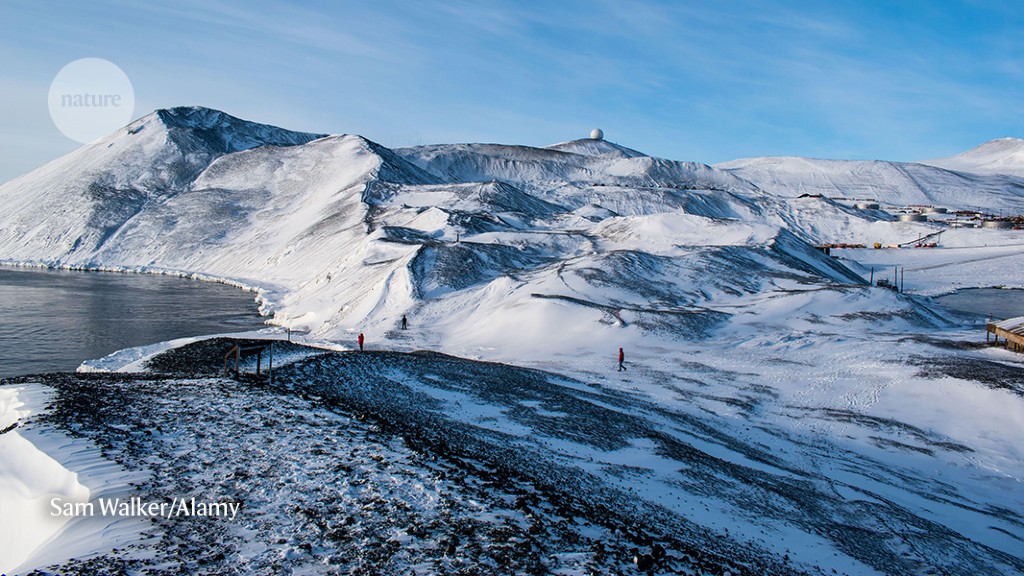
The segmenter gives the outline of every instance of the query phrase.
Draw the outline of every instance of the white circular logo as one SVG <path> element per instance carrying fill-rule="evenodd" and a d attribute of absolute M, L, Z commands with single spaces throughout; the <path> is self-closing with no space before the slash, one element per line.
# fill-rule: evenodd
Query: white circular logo
<path fill-rule="evenodd" d="M 67 137 L 81 143 L 89 143 L 126 125 L 133 119 L 135 103 L 133 86 L 125 73 L 116 65 L 109 61 L 98 58 L 84 58 L 72 62 L 63 67 L 54 79 L 50 87 L 48 101 L 51 117 L 56 127 Z"/>

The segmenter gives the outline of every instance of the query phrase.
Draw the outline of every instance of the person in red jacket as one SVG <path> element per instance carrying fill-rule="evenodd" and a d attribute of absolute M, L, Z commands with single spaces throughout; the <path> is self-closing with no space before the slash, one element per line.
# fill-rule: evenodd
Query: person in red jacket
<path fill-rule="evenodd" d="M 364 334 L 360 333 L 357 340 L 360 351 L 364 351 Z"/>
<path fill-rule="evenodd" d="M 624 350 L 620 346 L 618 354 L 618 371 L 623 371 L 627 369 L 624 365 Z"/>

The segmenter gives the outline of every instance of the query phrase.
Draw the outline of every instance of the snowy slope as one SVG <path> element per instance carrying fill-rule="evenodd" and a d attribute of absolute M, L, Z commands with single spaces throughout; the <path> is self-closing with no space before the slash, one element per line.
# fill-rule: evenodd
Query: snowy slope
<path fill-rule="evenodd" d="M 988 175 L 963 173 L 921 164 L 879 161 L 826 160 L 794 157 L 769 157 L 737 160 L 715 165 L 720 169 L 755 183 L 769 193 L 791 197 L 806 194 L 848 199 L 871 200 L 894 206 L 930 205 L 959 209 L 976 209 L 1024 212 L 1024 176 Z"/>
<path fill-rule="evenodd" d="M 981 174 L 1000 174 L 1024 177 L 1024 139 L 1014 138 L 1000 138 L 980 145 L 970 150 L 951 157 L 924 161 L 920 163 L 962 172 L 971 172 Z"/>

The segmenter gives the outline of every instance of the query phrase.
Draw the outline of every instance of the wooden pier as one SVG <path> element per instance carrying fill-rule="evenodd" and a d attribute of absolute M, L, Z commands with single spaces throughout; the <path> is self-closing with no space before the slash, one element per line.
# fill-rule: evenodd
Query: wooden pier
<path fill-rule="evenodd" d="M 1024 317 L 1016 317 L 997 322 L 991 322 L 987 324 L 986 342 L 990 342 L 990 335 L 994 335 L 996 344 L 1000 344 L 1000 337 L 1004 340 L 1007 348 L 1019 353 L 1024 351 Z"/>

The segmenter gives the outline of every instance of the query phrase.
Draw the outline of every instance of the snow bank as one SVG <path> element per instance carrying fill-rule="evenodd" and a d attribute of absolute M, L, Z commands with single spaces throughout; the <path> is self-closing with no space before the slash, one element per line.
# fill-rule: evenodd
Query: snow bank
<path fill-rule="evenodd" d="M 100 500 L 127 499 L 134 495 L 134 484 L 144 478 L 144 473 L 129 473 L 121 466 L 104 458 L 100 450 L 91 441 L 72 437 L 29 416 L 44 413 L 54 391 L 39 384 L 28 383 L 0 387 L 0 431 L 17 422 L 17 427 L 0 435 L 0 516 L 5 520 L 0 525 L 0 573 L 14 574 L 64 562 L 72 558 L 85 558 L 146 540 L 148 520 L 142 517 L 105 516 L 101 514 L 67 515 L 67 506 L 95 504 Z M 63 509 L 59 514 L 54 507 L 54 503 Z"/>
<path fill-rule="evenodd" d="M 77 475 L 24 437 L 19 428 L 8 429 L 23 423 L 29 415 L 41 411 L 50 393 L 38 385 L 0 386 L 0 430 L 8 430 L 0 435 L 0 517 L 5 518 L 0 524 L 0 572 L 11 573 L 68 523 L 69 517 L 52 515 L 51 499 L 58 498 L 65 502 L 88 502 L 91 491 L 80 482 Z"/>

